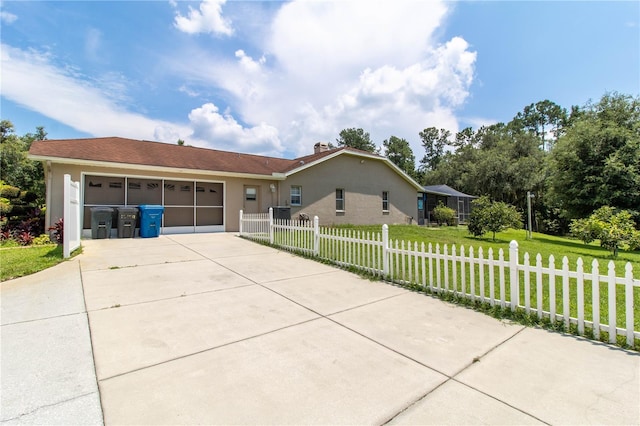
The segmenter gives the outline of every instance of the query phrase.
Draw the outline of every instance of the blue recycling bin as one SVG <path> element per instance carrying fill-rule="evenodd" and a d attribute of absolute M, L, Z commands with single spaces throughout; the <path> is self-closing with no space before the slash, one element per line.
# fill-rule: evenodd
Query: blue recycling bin
<path fill-rule="evenodd" d="M 164 207 L 160 205 L 139 205 L 140 215 L 140 237 L 145 238 L 149 238 L 158 237 L 160 233 L 160 229 L 162 225 L 162 216 L 164 211 Z"/>

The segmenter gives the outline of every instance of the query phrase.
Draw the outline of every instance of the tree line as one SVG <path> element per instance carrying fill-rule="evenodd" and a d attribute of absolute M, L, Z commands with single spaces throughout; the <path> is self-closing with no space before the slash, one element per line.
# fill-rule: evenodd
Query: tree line
<path fill-rule="evenodd" d="M 406 139 L 395 136 L 385 139 L 379 149 L 371 140 L 368 133 L 355 128 L 342 130 L 337 140 L 338 146 L 348 146 L 384 155 L 406 173 L 424 185 L 446 184 L 466 193 L 513 205 L 521 211 L 526 211 L 527 193 L 534 193 L 534 230 L 554 234 L 567 234 L 572 220 L 586 218 L 602 206 L 628 211 L 637 226 L 640 222 L 640 98 L 618 93 L 606 93 L 596 102 L 589 101 L 583 106 L 573 106 L 568 110 L 547 99 L 527 106 L 506 123 L 499 123 L 475 129 L 468 127 L 454 134 L 445 129 L 428 127 L 418 133 L 425 154 L 416 165 L 415 155 Z"/>
<path fill-rule="evenodd" d="M 636 229 L 640 224 L 640 98 L 615 92 L 605 94 L 597 101 L 566 109 L 546 99 L 526 106 L 507 123 L 499 123 L 475 129 L 468 127 L 454 134 L 443 128 L 429 127 L 417 133 L 424 153 L 418 162 L 407 139 L 392 135 L 378 146 L 372 141 L 369 133 L 360 128 L 348 128 L 341 131 L 336 140 L 337 146 L 354 148 L 383 155 L 422 185 L 446 184 L 471 195 L 484 196 L 483 203 L 503 203 L 514 206 L 521 212 L 526 211 L 527 193 L 534 193 L 534 230 L 552 234 L 566 234 L 572 230 L 572 220 L 587 219 L 605 205 L 614 211 L 608 217 L 615 218 L 615 212 L 627 211 Z M 35 132 L 19 136 L 10 121 L 3 119 L 0 123 L 0 208 L 4 221 L 13 214 L 44 205 L 45 187 L 42 165 L 26 158 L 32 141 L 47 139 L 44 127 L 37 127 Z M 582 222 L 573 226 L 574 234 L 594 239 L 597 220 L 593 219 L 589 228 Z M 599 213 L 595 216 L 602 222 L 603 215 Z"/>
<path fill-rule="evenodd" d="M 22 136 L 15 135 L 13 124 L 7 120 L 0 120 L 0 242 L 9 239 L 13 239 L 24 245 L 31 244 L 36 236 L 40 235 L 44 230 L 44 218 L 43 209 L 45 198 L 45 190 L 44 171 L 41 162 L 33 161 L 27 158 L 28 150 L 34 141 L 47 139 L 47 134 L 42 127 L 37 127 L 35 133 L 28 133 Z"/>

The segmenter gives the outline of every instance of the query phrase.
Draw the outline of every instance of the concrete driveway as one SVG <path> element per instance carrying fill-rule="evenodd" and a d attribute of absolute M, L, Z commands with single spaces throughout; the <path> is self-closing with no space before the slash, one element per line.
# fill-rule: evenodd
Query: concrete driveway
<path fill-rule="evenodd" d="M 42 273 L 2 284 L 2 423 L 17 423 L 146 424 L 640 424 L 640 354 L 569 336 L 497 321 L 482 314 L 380 282 L 372 282 L 351 273 L 243 240 L 231 234 L 172 235 L 153 239 L 85 240 L 83 255 Z"/>

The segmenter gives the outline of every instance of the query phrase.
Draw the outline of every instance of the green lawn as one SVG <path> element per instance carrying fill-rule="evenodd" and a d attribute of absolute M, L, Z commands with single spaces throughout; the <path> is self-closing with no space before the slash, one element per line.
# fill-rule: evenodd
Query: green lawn
<path fill-rule="evenodd" d="M 585 270 L 591 270 L 591 263 L 594 259 L 598 260 L 600 267 L 600 273 L 606 275 L 606 268 L 609 261 L 613 260 L 615 265 L 618 276 L 623 276 L 625 264 L 629 262 L 633 265 L 634 278 L 640 279 L 640 252 L 629 252 L 621 251 L 615 260 L 609 251 L 600 247 L 597 243 L 585 244 L 578 240 L 547 235 L 534 232 L 532 240 L 526 240 L 526 230 L 510 230 L 497 234 L 495 243 L 488 235 L 483 238 L 475 238 L 469 234 L 466 227 L 438 227 L 434 228 L 405 225 L 393 225 L 389 227 L 390 240 L 421 242 L 451 246 L 453 243 L 459 248 L 462 244 L 466 250 L 472 245 L 476 254 L 478 248 L 482 247 L 486 255 L 489 248 L 493 249 L 497 259 L 498 249 L 503 249 L 506 257 L 508 253 L 510 241 L 515 240 L 519 245 L 519 257 L 521 263 L 526 252 L 530 255 L 531 263 L 535 263 L 535 257 L 538 253 L 542 255 L 543 264 L 547 265 L 550 254 L 555 257 L 555 264 L 558 269 L 562 265 L 562 259 L 565 255 L 569 261 L 570 269 L 574 269 L 578 258 L 582 258 L 585 266 Z M 381 226 L 339 226 L 345 228 L 367 232 L 381 233 Z"/>
<path fill-rule="evenodd" d="M 40 246 L 18 247 L 0 248 L 0 281 L 4 281 L 34 273 L 46 269 L 63 261 L 63 249 L 61 245 L 44 245 Z"/>
<path fill-rule="evenodd" d="M 396 242 L 415 243 L 432 244 L 434 252 L 436 244 L 440 244 L 440 253 L 444 253 L 444 245 L 448 245 L 448 254 L 452 253 L 454 243 L 459 255 L 461 246 L 465 247 L 465 256 L 469 254 L 469 247 L 473 246 L 476 259 L 480 246 L 484 252 L 484 259 L 487 259 L 489 249 L 493 249 L 493 258 L 497 260 L 500 248 L 504 251 L 505 261 L 509 256 L 509 242 L 514 239 L 519 245 L 519 262 L 523 264 L 524 254 L 528 252 L 530 257 L 530 265 L 535 265 L 537 253 L 541 254 L 543 268 L 549 267 L 549 256 L 553 255 L 555 259 L 555 269 L 562 269 L 563 256 L 568 258 L 570 271 L 575 271 L 578 258 L 583 258 L 585 274 L 592 272 L 592 262 L 595 258 L 599 264 L 599 275 L 608 275 L 608 262 L 613 261 L 617 277 L 624 277 L 625 265 L 631 262 L 634 278 L 640 279 L 640 252 L 621 252 L 616 259 L 606 250 L 595 244 L 584 245 L 581 241 L 535 233 L 532 240 L 527 240 L 525 230 L 511 230 L 497 234 L 495 242 L 490 238 L 473 238 L 464 227 L 451 227 L 431 228 L 406 225 L 389 226 L 390 245 L 394 248 Z M 494 267 L 492 271 L 495 279 L 494 288 L 490 286 L 489 266 L 483 267 L 484 292 L 480 291 L 481 274 L 478 264 L 474 265 L 473 275 L 467 262 L 464 271 L 458 262 L 455 269 L 449 261 L 446 268 L 443 261 L 433 262 L 431 267 L 427 260 L 424 280 L 436 285 L 439 280 L 443 288 L 459 291 L 465 286 L 465 292 L 469 294 L 472 274 L 475 295 L 488 297 L 493 293 L 498 301 L 502 296 L 507 302 L 511 299 L 508 268 L 504 270 L 505 284 L 501 289 L 499 282 L 500 268 Z M 563 292 L 565 291 L 562 278 L 556 274 L 555 285 L 551 286 L 549 276 L 544 274 L 539 293 L 534 272 L 530 274 L 530 307 L 537 308 L 539 294 L 543 311 L 549 312 L 554 310 L 558 316 L 565 313 Z M 387 279 L 411 285 L 423 283 L 420 261 L 405 255 L 391 258 L 393 272 Z M 600 311 L 600 324 L 609 324 L 608 283 L 600 283 L 597 296 L 598 304 L 592 303 L 592 281 L 584 281 L 584 319 L 592 322 L 594 307 Z M 328 259 L 343 259 L 349 255 L 353 262 L 365 267 L 370 266 L 380 269 L 379 262 L 370 260 L 362 248 L 352 248 L 348 251 L 344 246 L 327 244 L 320 247 L 320 257 Z M 624 286 L 618 285 L 616 289 L 615 317 L 617 327 L 626 327 L 626 299 Z M 578 318 L 578 284 L 574 277 L 568 280 L 569 305 L 568 310 L 570 317 Z M 640 330 L 640 313 L 637 308 L 640 304 L 640 287 L 635 287 L 633 291 L 634 330 Z M 381 226 L 337 226 L 355 232 L 377 234 L 381 233 Z M 520 297 L 519 304 L 524 306 L 525 272 L 520 272 L 519 281 Z M 618 341 L 624 346 L 624 336 L 618 336 Z M 606 339 L 608 335 L 603 332 L 600 337 Z M 462 276 L 464 272 L 466 278 L 463 283 Z M 556 323 L 562 323 L 561 317 Z M 588 336 L 590 327 L 586 327 Z"/>

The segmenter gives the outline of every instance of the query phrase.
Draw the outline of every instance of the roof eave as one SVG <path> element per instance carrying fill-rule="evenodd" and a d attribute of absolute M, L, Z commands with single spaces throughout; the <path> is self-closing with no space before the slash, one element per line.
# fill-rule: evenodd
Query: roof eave
<path fill-rule="evenodd" d="M 235 172 L 219 171 L 213 170 L 182 168 L 178 168 L 163 166 L 159 166 L 102 161 L 77 159 L 28 154 L 28 158 L 35 161 L 50 161 L 54 163 L 83 166 L 115 168 L 159 172 L 185 174 L 196 174 L 241 178 L 279 180 L 283 180 L 287 177 L 280 173 L 262 174 Z"/>

